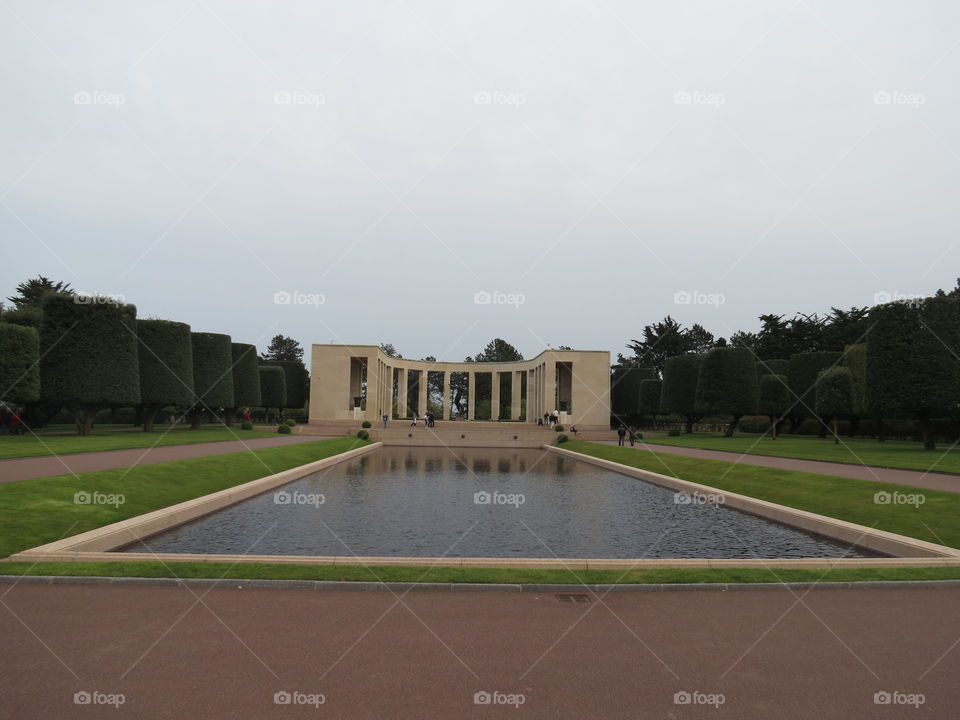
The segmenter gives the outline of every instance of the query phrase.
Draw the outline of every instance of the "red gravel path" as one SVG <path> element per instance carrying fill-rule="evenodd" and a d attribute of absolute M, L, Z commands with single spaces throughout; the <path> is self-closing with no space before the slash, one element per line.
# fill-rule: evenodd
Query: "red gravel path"
<path fill-rule="evenodd" d="M 194 444 L 68 454 L 52 456 L 19 458 L 0 460 L 0 482 L 6 482 L 74 473 L 151 464 L 169 461 L 239 452 L 250 449 L 257 449 L 315 441 L 324 438 L 317 436 L 279 436 L 275 438 L 258 438 L 239 441 L 226 441 Z"/>
<path fill-rule="evenodd" d="M 956 718 L 960 702 L 960 591 L 949 589 L 816 590 L 805 596 L 787 590 L 714 592 L 610 593 L 601 602 L 563 603 L 552 594 L 414 592 L 400 597 L 387 592 L 61 585 L 17 585 L 2 598 L 0 629 L 6 659 L 0 691 L 0 716 L 14 718 L 323 718 L 723 718 L 775 720 L 822 718 Z M 123 693 L 121 708 L 74 705 L 75 692 Z M 274 693 L 286 691 L 326 696 L 319 709 L 274 704 Z M 477 691 L 524 694 L 521 708 L 473 704 Z M 923 693 L 921 708 L 874 704 L 874 692 Z M 723 693 L 721 707 L 674 704 L 675 692 Z"/>

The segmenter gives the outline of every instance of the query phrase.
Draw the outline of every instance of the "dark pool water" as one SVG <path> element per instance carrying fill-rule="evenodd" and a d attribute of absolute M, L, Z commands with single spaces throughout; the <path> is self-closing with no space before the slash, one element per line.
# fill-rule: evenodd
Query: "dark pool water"
<path fill-rule="evenodd" d="M 385 448 L 147 539 L 123 550 L 133 552 L 274 554 L 279 555 L 615 558 L 748 558 L 851 557 L 876 556 L 861 548 L 854 548 L 728 508 L 702 497 L 678 503 L 673 491 L 584 463 L 537 450 L 416 448 Z"/>

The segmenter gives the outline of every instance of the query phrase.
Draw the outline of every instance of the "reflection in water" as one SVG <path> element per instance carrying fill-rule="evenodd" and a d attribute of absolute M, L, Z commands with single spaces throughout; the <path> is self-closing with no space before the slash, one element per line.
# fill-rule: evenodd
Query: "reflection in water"
<path fill-rule="evenodd" d="M 272 491 L 147 540 L 148 549 L 161 552 L 238 553 L 289 555 L 608 558 L 679 557 L 752 558 L 872 556 L 868 553 L 740 512 L 708 504 L 678 504 L 672 491 L 571 459 L 538 450 L 438 448 L 386 448 L 294 482 L 281 489 L 289 501 L 280 504 Z M 139 544 L 126 550 L 144 551 Z"/>

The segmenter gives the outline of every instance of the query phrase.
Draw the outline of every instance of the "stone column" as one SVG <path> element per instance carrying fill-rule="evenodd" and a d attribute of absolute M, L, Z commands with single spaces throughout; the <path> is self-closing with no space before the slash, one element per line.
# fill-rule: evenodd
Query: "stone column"
<path fill-rule="evenodd" d="M 408 373 L 406 368 L 402 367 L 399 370 L 398 395 L 398 418 L 405 418 L 408 416 L 407 401 L 407 377 Z"/>
<path fill-rule="evenodd" d="M 534 392 L 535 388 L 534 373 L 528 370 L 529 371 L 525 371 L 527 378 L 527 383 L 526 402 L 527 414 L 526 421 L 535 423 L 536 420 Z"/>
<path fill-rule="evenodd" d="M 444 420 L 450 420 L 451 391 L 451 373 L 448 371 L 444 371 L 443 378 L 443 395 L 442 418 Z"/>
<path fill-rule="evenodd" d="M 428 393 L 428 370 L 420 370 L 419 397 L 419 412 L 421 416 L 424 416 L 428 409 L 427 403 Z"/>
<path fill-rule="evenodd" d="M 544 412 L 551 413 L 555 410 L 559 410 L 557 399 L 556 376 L 556 361 L 549 358 L 545 364 L 544 391 L 545 408 Z"/>
<path fill-rule="evenodd" d="M 495 422 L 499 420 L 500 398 L 500 373 L 494 370 L 491 374 L 491 421 Z"/>
<path fill-rule="evenodd" d="M 515 371 L 511 373 L 511 406 L 510 417 L 514 420 L 519 420 L 521 416 L 521 398 L 522 376 L 523 371 Z"/>
<path fill-rule="evenodd" d="M 475 414 L 476 373 L 473 371 L 468 371 L 468 399 L 467 419 L 471 421 L 474 420 Z"/>

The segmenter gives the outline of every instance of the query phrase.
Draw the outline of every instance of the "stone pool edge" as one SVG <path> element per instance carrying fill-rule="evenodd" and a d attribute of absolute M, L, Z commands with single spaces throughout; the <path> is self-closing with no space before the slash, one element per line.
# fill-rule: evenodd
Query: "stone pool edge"
<path fill-rule="evenodd" d="M 301 565 L 386 566 L 587 570 L 763 568 L 768 569 L 808 569 L 960 566 L 959 550 L 803 511 L 578 453 L 544 444 L 542 449 L 675 490 L 723 495 L 726 505 L 787 525 L 895 556 L 880 558 L 749 558 L 744 559 L 666 558 L 615 559 L 607 558 L 481 558 L 358 556 L 312 556 L 130 552 L 119 554 L 113 551 L 149 536 L 206 515 L 316 472 L 381 449 L 381 442 L 369 445 L 152 512 L 11 555 L 7 560 L 41 562 L 136 562 L 140 561 L 258 563 Z"/>

